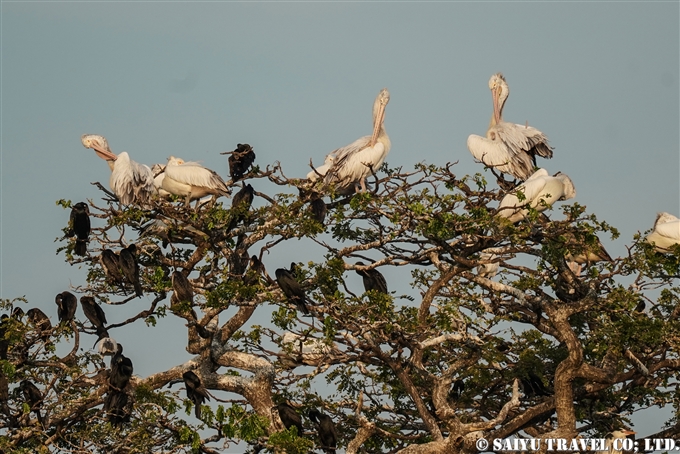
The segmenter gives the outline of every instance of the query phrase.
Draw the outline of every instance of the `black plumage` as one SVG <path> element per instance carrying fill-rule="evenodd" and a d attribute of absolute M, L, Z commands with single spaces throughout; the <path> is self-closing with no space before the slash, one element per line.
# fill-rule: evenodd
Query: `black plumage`
<path fill-rule="evenodd" d="M 538 396 L 551 396 L 553 393 L 548 390 L 545 386 L 541 378 L 529 371 L 526 377 L 521 378 L 521 381 L 524 393 L 527 397 Z"/>
<path fill-rule="evenodd" d="M 104 410 L 107 414 L 109 422 L 114 426 L 118 426 L 130 420 L 130 415 L 125 408 L 128 402 L 128 396 L 125 392 L 117 390 L 109 390 L 104 405 Z"/>
<path fill-rule="evenodd" d="M 103 310 L 93 297 L 87 296 L 82 296 L 80 300 L 83 311 L 85 315 L 95 328 L 99 337 L 108 337 L 108 333 L 105 326 L 107 322 L 105 314 Z"/>
<path fill-rule="evenodd" d="M 199 377 L 192 371 L 187 371 L 183 374 L 183 378 L 185 385 L 187 394 L 187 398 L 193 402 L 195 407 L 195 414 L 196 418 L 200 419 L 201 413 L 201 406 L 206 400 L 210 401 L 210 398 L 206 389 L 202 384 Z"/>
<path fill-rule="evenodd" d="M 42 340 L 47 343 L 50 337 L 52 329 L 52 325 L 48 317 L 44 312 L 37 308 L 32 308 L 27 311 L 27 317 L 28 321 L 34 325 Z"/>
<path fill-rule="evenodd" d="M 233 151 L 228 159 L 229 169 L 231 177 L 234 183 L 243 178 L 249 168 L 253 163 L 255 159 L 255 154 L 251 146 L 247 144 L 237 144 L 237 148 Z"/>
<path fill-rule="evenodd" d="M 331 417 L 322 413 L 315 409 L 308 410 L 308 418 L 316 425 L 322 449 L 326 454 L 335 454 L 337 449 L 338 433 Z"/>
<path fill-rule="evenodd" d="M 70 237 L 76 236 L 76 242 L 74 252 L 76 255 L 85 256 L 87 253 L 87 243 L 90 232 L 89 208 L 86 203 L 80 202 L 73 205 L 71 210 L 68 235 Z"/>
<path fill-rule="evenodd" d="M 454 383 L 451 389 L 450 389 L 448 397 L 452 400 L 457 401 L 460 397 L 465 388 L 465 385 L 462 379 L 457 379 Z"/>
<path fill-rule="evenodd" d="M 124 281 L 124 277 L 121 273 L 120 264 L 120 260 L 119 255 L 110 249 L 105 249 L 102 253 L 100 257 L 100 262 L 103 268 L 108 280 L 113 284 L 122 285 Z"/>
<path fill-rule="evenodd" d="M 119 256 L 120 268 L 127 282 L 133 285 L 136 296 L 142 296 L 143 292 L 140 281 L 140 271 L 136 256 L 136 245 L 131 243 L 128 247 L 121 250 Z"/>
<path fill-rule="evenodd" d="M 226 230 L 232 230 L 241 222 L 245 221 L 248 216 L 248 212 L 254 199 L 254 188 L 249 184 L 247 184 L 239 191 L 233 197 L 231 209 L 231 220 Z"/>
<path fill-rule="evenodd" d="M 366 292 L 371 290 L 375 290 L 382 293 L 388 294 L 388 290 L 386 281 L 383 275 L 376 269 L 372 269 L 368 270 L 356 270 L 357 274 L 363 277 L 363 282 Z M 361 262 L 357 262 L 356 265 L 365 266 L 365 264 Z"/>
<path fill-rule="evenodd" d="M 276 279 L 279 286 L 289 302 L 293 303 L 303 314 L 309 314 L 309 311 L 306 305 L 307 298 L 303 290 L 293 274 L 289 271 L 283 268 L 275 270 Z"/>
<path fill-rule="evenodd" d="M 14 308 L 12 312 L 12 317 L 16 320 L 21 321 L 23 318 L 25 314 L 22 308 L 18 306 Z"/>
<path fill-rule="evenodd" d="M 321 198 L 317 196 L 317 197 L 310 201 L 310 205 L 311 211 L 314 219 L 323 225 L 326 217 L 327 211 L 327 207 L 325 203 Z"/>
<path fill-rule="evenodd" d="M 24 396 L 24 398 L 29 405 L 31 409 L 35 414 L 39 422 L 42 426 L 43 422 L 42 417 L 40 411 L 41 403 L 42 405 L 43 396 L 39 389 L 33 383 L 28 380 L 23 380 L 20 384 L 20 388 Z"/>
<path fill-rule="evenodd" d="M 192 285 L 184 274 L 178 271 L 174 271 L 171 278 L 172 282 L 173 292 L 173 303 L 190 302 L 188 303 L 193 304 L 193 298 L 194 294 Z"/>
<path fill-rule="evenodd" d="M 115 390 L 122 391 L 127 385 L 132 376 L 133 370 L 133 365 L 131 360 L 122 354 L 123 350 L 123 346 L 120 344 L 117 345 L 117 353 L 112 357 L 110 367 L 111 365 L 111 370 L 109 378 L 109 385 Z"/>
<path fill-rule="evenodd" d="M 286 403 L 281 403 L 276 406 L 279 416 L 285 427 L 287 429 L 294 426 L 297 428 L 297 436 L 302 436 L 303 432 L 302 420 L 300 415 L 297 413 L 293 407 Z"/>
<path fill-rule="evenodd" d="M 74 319 L 75 314 L 77 307 L 77 297 L 68 291 L 64 291 L 64 292 L 57 294 L 55 298 L 55 301 L 58 307 L 58 317 L 60 322 L 68 322 Z"/>

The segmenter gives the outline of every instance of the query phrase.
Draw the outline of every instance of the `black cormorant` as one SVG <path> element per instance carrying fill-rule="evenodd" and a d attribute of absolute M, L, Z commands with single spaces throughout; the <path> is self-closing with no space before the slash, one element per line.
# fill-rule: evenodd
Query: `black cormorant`
<path fill-rule="evenodd" d="M 64 292 L 57 294 L 55 298 L 55 301 L 58 307 L 58 317 L 61 322 L 73 321 L 77 307 L 77 297 L 68 291 L 64 291 Z"/>
<path fill-rule="evenodd" d="M 70 237 L 76 236 L 76 242 L 74 252 L 76 255 L 85 256 L 87 253 L 87 243 L 90 232 L 89 208 L 87 204 L 83 202 L 80 202 L 73 205 L 71 210 L 68 235 Z"/>
<path fill-rule="evenodd" d="M 39 423 L 42 425 L 43 423 L 42 417 L 40 413 L 40 408 L 43 400 L 43 396 L 39 389 L 33 383 L 28 380 L 24 380 L 20 382 L 20 387 L 26 401 L 29 405 L 32 411 L 35 413 Z"/>
<path fill-rule="evenodd" d="M 322 413 L 315 409 L 308 410 L 308 418 L 316 425 L 322 449 L 326 454 L 335 454 L 336 452 L 338 437 L 337 431 L 331 417 Z"/>
<path fill-rule="evenodd" d="M 140 271 L 136 256 L 136 246 L 134 243 L 121 250 L 119 255 L 120 267 L 127 281 L 133 285 L 136 296 L 143 296 L 143 291 L 140 282 Z"/>
<path fill-rule="evenodd" d="M 388 290 L 385 278 L 376 268 L 368 270 L 356 270 L 357 274 L 363 277 L 363 282 L 366 292 L 371 290 L 375 290 L 382 293 L 388 294 Z M 357 262 L 356 265 L 363 266 L 367 266 L 361 262 Z"/>
<path fill-rule="evenodd" d="M 237 144 L 237 148 L 233 151 L 228 159 L 229 169 L 230 175 L 234 183 L 243 178 L 249 168 L 253 163 L 256 156 L 251 146 L 247 144 Z"/>
<path fill-rule="evenodd" d="M 187 397 L 189 399 L 194 403 L 195 409 L 195 414 L 196 418 L 200 419 L 201 413 L 201 406 L 206 400 L 210 401 L 210 398 L 206 389 L 202 384 L 199 377 L 192 371 L 186 371 L 183 375 L 183 379 L 186 387 Z"/>
<path fill-rule="evenodd" d="M 287 430 L 294 425 L 297 429 L 297 436 L 300 437 L 303 435 L 303 429 L 301 416 L 297 413 L 293 407 L 286 403 L 281 403 L 276 406 L 280 418 L 284 425 Z"/>
<path fill-rule="evenodd" d="M 307 299 L 305 294 L 295 277 L 291 272 L 283 268 L 275 270 L 276 279 L 279 286 L 289 302 L 295 304 L 300 311 L 305 314 L 309 314 L 309 311 L 306 305 Z"/>

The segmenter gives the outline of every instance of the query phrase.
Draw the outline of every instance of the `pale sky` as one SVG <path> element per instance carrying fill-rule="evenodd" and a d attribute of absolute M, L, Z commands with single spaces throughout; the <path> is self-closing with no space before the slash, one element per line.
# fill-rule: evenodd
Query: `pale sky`
<path fill-rule="evenodd" d="M 468 134 L 484 135 L 493 108 L 487 82 L 493 73 L 504 72 L 511 91 L 504 113 L 505 120 L 529 124 L 545 132 L 555 150 L 553 160 L 538 160 L 551 174 L 560 171 L 570 176 L 578 190 L 575 201 L 622 231 L 619 240 L 601 239 L 612 256 L 624 255 L 635 233 L 650 229 L 659 210 L 680 215 L 679 99 L 680 9 L 678 2 L 500 2 L 496 3 L 354 2 L 2 2 L 0 297 L 24 296 L 56 320 L 55 294 L 86 281 L 84 271 L 70 266 L 54 252 L 70 213 L 54 204 L 61 197 L 76 202 L 101 196 L 89 182 L 99 181 L 108 186 L 109 166 L 79 142 L 85 132 L 105 135 L 114 152 L 128 151 L 134 160 L 147 164 L 164 163 L 170 154 L 197 161 L 227 176 L 227 159 L 218 152 L 233 150 L 238 142 L 252 144 L 262 167 L 279 160 L 287 176 L 305 176 L 310 158 L 320 165 L 327 153 L 371 132 L 371 105 L 380 88 L 387 87 L 392 95 L 384 123 L 393 145 L 386 162 L 409 170 L 419 161 L 441 165 L 459 160 L 454 170 L 459 176 L 484 171 L 465 148 Z M 136 352 L 135 372 L 143 376 L 181 362 L 185 339 L 182 323 L 166 318 L 155 329 L 143 329 L 143 325 L 117 330 L 115 337 L 125 343 L 144 341 L 145 351 Z M 266 258 L 269 270 L 297 261 L 319 259 L 301 256 L 298 241 L 284 254 Z M 148 305 L 134 300 L 125 307 L 105 307 L 109 319 L 116 322 Z"/>

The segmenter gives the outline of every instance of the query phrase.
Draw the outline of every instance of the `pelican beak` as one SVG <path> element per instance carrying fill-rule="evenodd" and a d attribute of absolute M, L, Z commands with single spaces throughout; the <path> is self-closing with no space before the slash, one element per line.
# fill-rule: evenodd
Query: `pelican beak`
<path fill-rule="evenodd" d="M 376 143 L 381 129 L 384 121 L 384 117 L 385 109 L 386 104 L 381 103 L 377 114 L 374 123 L 374 128 L 372 136 L 370 142 L 369 146 L 373 147 Z"/>
<path fill-rule="evenodd" d="M 493 116 L 495 124 L 500 123 L 500 112 L 499 99 L 501 90 L 500 86 L 496 86 L 492 91 L 493 107 Z"/>
<path fill-rule="evenodd" d="M 117 158 L 117 156 L 107 149 L 105 149 L 95 144 L 94 143 L 91 147 L 96 153 L 99 157 L 107 161 L 115 161 Z"/>
<path fill-rule="evenodd" d="M 634 431 L 626 430 L 622 430 L 621 432 L 627 435 L 632 435 L 637 433 Z"/>

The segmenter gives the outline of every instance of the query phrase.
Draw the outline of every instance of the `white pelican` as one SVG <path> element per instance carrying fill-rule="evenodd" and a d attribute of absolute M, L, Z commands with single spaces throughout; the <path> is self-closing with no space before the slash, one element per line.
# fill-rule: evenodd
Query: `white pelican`
<path fill-rule="evenodd" d="M 506 218 L 511 222 L 515 223 L 524 219 L 528 213 L 527 205 L 541 212 L 552 206 L 555 201 L 571 199 L 577 194 L 570 178 L 566 175 L 559 172 L 551 177 L 545 169 L 539 169 L 522 184 L 517 187 L 514 191 L 504 196 L 500 203 L 498 210 L 498 216 Z M 520 202 L 517 192 L 523 193 L 524 197 Z"/>
<path fill-rule="evenodd" d="M 160 164 L 155 164 L 151 167 L 154 183 L 155 193 L 164 198 L 171 196 L 169 192 L 162 188 L 162 184 L 165 177 L 165 166 Z"/>
<path fill-rule="evenodd" d="M 545 135 L 540 131 L 532 127 L 502 121 L 503 108 L 509 94 L 509 89 L 504 77 L 501 73 L 496 73 L 489 81 L 489 87 L 492 93 L 493 103 L 493 113 L 490 124 L 485 137 L 470 135 L 467 142 L 468 148 L 474 157 L 489 167 L 496 168 L 499 172 L 508 173 L 521 180 L 525 180 L 531 175 L 536 164 L 535 159 L 536 155 L 546 158 L 551 158 L 553 153 Z"/>
<path fill-rule="evenodd" d="M 659 252 L 665 253 L 669 252 L 672 245 L 680 244 L 680 219 L 673 215 L 666 212 L 662 212 L 658 214 L 655 222 L 653 231 L 645 238 L 647 242 L 655 245 L 655 249 Z"/>
<path fill-rule="evenodd" d="M 188 205 L 191 200 L 196 200 L 209 195 L 230 195 L 230 190 L 220 176 L 215 172 L 202 166 L 196 162 L 186 162 L 180 158 L 171 156 L 165 169 L 165 176 L 162 182 L 162 189 L 172 194 L 185 197 L 185 204 Z"/>
<path fill-rule="evenodd" d="M 334 184 L 339 190 L 355 187 L 359 184 L 362 191 L 366 191 L 365 178 L 371 175 L 371 170 L 376 171 L 381 166 L 391 147 L 391 142 L 383 126 L 384 120 L 385 108 L 391 96 L 385 87 L 380 92 L 376 98 L 373 107 L 373 120 L 374 126 L 372 135 L 363 137 L 348 145 L 332 152 L 326 157 L 324 165 L 309 174 L 308 178 L 313 180 L 318 177 L 317 173 L 325 176 L 324 180 L 325 184 Z"/>
<path fill-rule="evenodd" d="M 127 152 L 122 152 L 117 155 L 112 153 L 104 136 L 93 134 L 85 134 L 81 136 L 82 144 L 87 148 L 94 149 L 99 157 L 106 160 L 112 172 L 110 179 L 110 187 L 118 198 L 121 203 L 128 205 L 132 203 L 146 204 L 154 192 L 153 179 L 153 175 L 149 167 L 131 160 Z"/>

